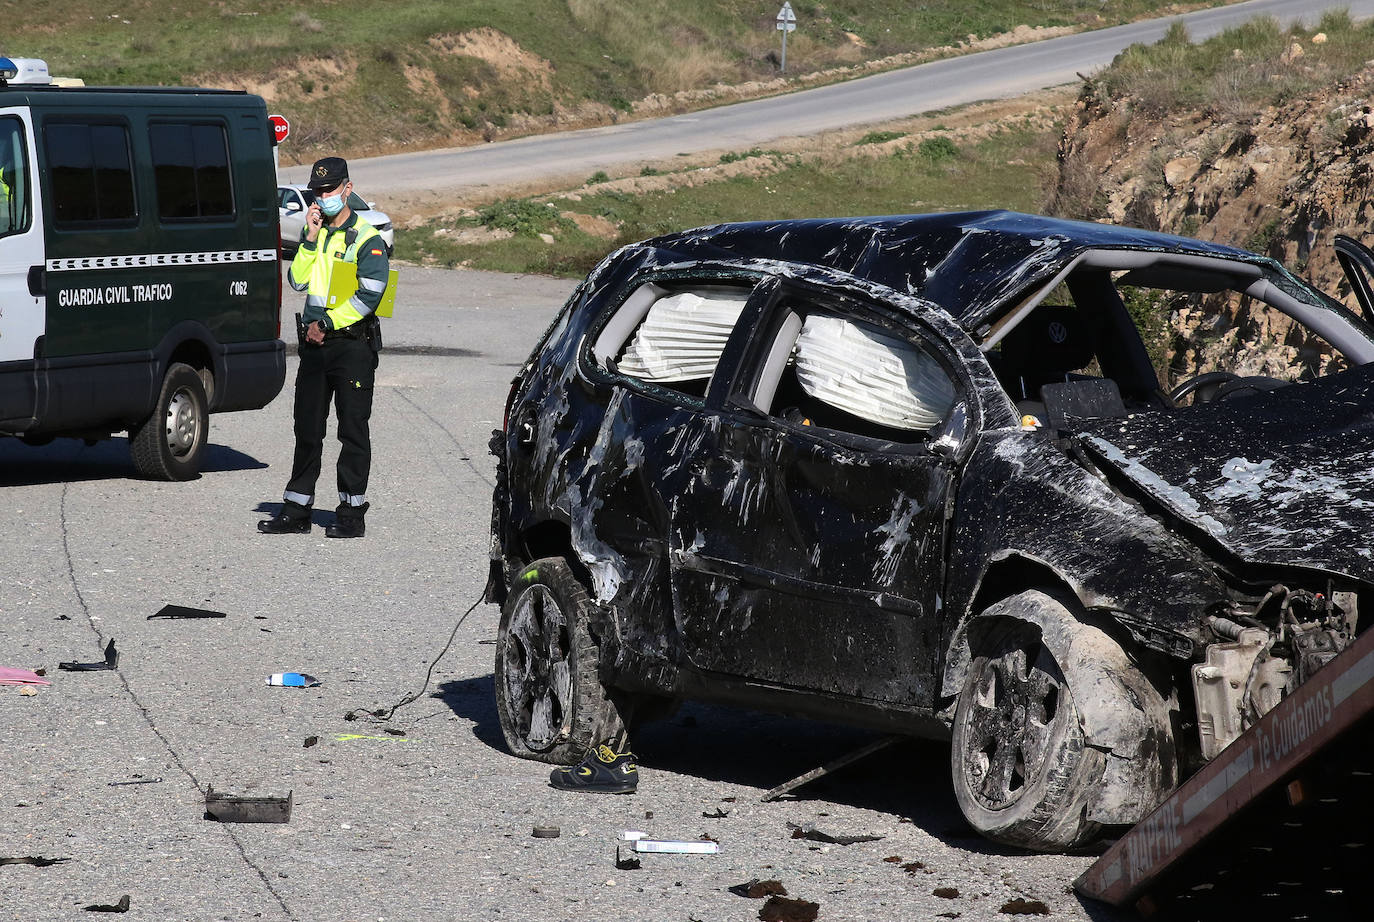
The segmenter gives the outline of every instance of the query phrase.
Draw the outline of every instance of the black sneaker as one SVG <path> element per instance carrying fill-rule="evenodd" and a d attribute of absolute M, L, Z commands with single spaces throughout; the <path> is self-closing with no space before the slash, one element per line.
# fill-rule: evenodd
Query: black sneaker
<path fill-rule="evenodd" d="M 563 790 L 621 794 L 634 793 L 637 787 L 637 766 L 632 752 L 615 753 L 609 746 L 602 744 L 589 752 L 580 763 L 573 766 L 556 768 L 550 774 L 550 784 L 555 788 Z"/>
<path fill-rule="evenodd" d="M 259 532 L 265 534 L 299 534 L 309 533 L 311 529 L 311 521 L 309 517 L 300 517 L 279 513 L 271 518 L 259 521 L 257 527 Z"/>

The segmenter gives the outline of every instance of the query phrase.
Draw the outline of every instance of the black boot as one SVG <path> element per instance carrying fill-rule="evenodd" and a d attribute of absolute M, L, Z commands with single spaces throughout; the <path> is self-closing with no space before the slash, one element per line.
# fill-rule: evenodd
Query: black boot
<path fill-rule="evenodd" d="M 311 529 L 310 508 L 287 502 L 283 507 L 281 511 L 269 519 L 259 521 L 257 527 L 259 532 L 265 534 L 302 534 L 309 533 Z"/>

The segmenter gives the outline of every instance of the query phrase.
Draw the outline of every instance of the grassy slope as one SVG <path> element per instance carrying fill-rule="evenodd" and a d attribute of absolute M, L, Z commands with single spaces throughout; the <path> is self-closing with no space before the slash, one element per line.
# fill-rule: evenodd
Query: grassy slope
<path fill-rule="evenodd" d="M 644 195 L 586 190 L 577 201 L 559 200 L 556 208 L 541 209 L 528 202 L 500 203 L 474 218 L 444 221 L 409 230 L 398 237 L 398 256 L 404 259 L 505 271 L 579 276 L 618 243 L 629 242 L 673 230 L 724 221 L 1006 208 L 1031 211 L 1040 209 L 1046 187 L 1053 177 L 1057 130 L 1027 126 L 1005 129 L 982 141 L 957 144 L 942 136 L 917 142 L 896 140 L 880 155 L 810 160 L 758 152 L 758 156 L 783 167 L 763 177 L 747 176 L 691 187 L 684 186 Z M 518 231 L 514 237 L 501 241 L 461 245 L 435 231 L 477 226 L 481 222 Z M 603 217 L 620 225 L 617 241 L 590 236 L 557 217 L 560 209 Z M 555 237 L 551 245 L 537 235 L 542 232 Z M 508 219 L 524 215 L 525 222 Z"/>
<path fill-rule="evenodd" d="M 236 85 L 261 93 L 293 122 L 293 139 L 283 153 L 306 161 L 326 146 L 354 156 L 385 149 L 462 143 L 542 128 L 553 117 L 571 118 L 590 102 L 606 117 L 649 95 L 773 77 L 778 39 L 772 20 L 780 3 L 757 0 L 447 0 L 315 0 L 129 0 L 116 6 L 87 0 L 23 4 L 9 0 L 4 53 L 47 58 L 54 73 L 81 77 L 89 83 Z M 985 36 L 1027 25 L 1103 26 L 1169 7 L 1159 0 L 971 0 L 916 4 L 906 0 L 796 0 L 799 27 L 788 43 L 789 75 L 958 42 L 973 34 Z M 525 69 L 509 69 L 510 55 L 476 53 L 443 40 L 481 29 L 496 30 L 529 55 Z"/>

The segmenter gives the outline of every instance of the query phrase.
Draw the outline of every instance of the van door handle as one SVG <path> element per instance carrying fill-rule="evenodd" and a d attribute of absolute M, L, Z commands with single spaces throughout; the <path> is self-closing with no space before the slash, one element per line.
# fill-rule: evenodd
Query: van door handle
<path fill-rule="evenodd" d="M 45 267 L 41 265 L 36 265 L 29 268 L 27 277 L 29 292 L 35 297 L 40 297 L 44 295 L 46 290 L 46 274 Z"/>

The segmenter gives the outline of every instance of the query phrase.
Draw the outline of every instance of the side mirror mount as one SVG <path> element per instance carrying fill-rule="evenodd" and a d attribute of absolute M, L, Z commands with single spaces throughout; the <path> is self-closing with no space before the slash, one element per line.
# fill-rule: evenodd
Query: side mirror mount
<path fill-rule="evenodd" d="M 934 438 L 931 444 L 931 451 L 942 458 L 953 458 L 964 443 L 968 433 L 969 419 L 967 404 L 961 401 L 954 405 L 944 422 L 933 434 Z"/>

